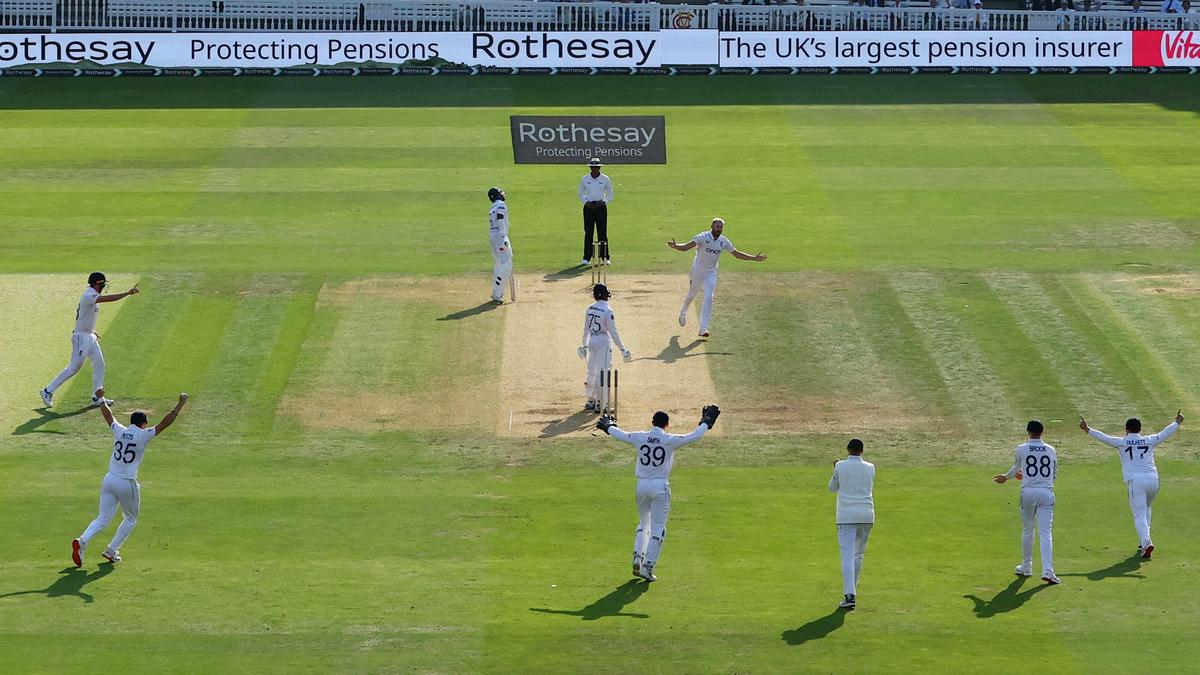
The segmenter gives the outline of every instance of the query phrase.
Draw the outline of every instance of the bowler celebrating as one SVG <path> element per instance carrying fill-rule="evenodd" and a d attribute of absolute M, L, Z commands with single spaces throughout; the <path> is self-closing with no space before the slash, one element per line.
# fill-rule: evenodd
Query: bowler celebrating
<path fill-rule="evenodd" d="M 600 385 L 601 371 L 611 368 L 612 358 L 612 343 L 616 344 L 626 362 L 631 361 L 631 355 L 624 345 L 618 333 L 615 321 L 615 315 L 609 305 L 610 292 L 605 284 L 596 284 L 593 290 L 594 302 L 586 311 L 581 344 L 578 349 L 579 357 L 587 359 L 587 375 L 585 386 L 587 399 L 586 410 L 602 411 L 602 393 Z"/>
<path fill-rule="evenodd" d="M 1158 434 L 1143 437 L 1140 433 L 1142 425 L 1138 418 L 1129 418 L 1125 424 L 1126 435 L 1122 438 L 1112 437 L 1089 427 L 1084 418 L 1080 418 L 1079 428 L 1099 441 L 1117 449 L 1122 465 L 1122 471 L 1136 530 L 1139 540 L 1137 554 L 1149 560 L 1155 548 L 1151 538 L 1151 526 L 1152 504 L 1158 494 L 1160 485 L 1154 457 L 1155 447 L 1175 433 L 1184 420 L 1181 409 L 1173 421 Z"/>
<path fill-rule="evenodd" d="M 53 407 L 53 393 L 64 383 L 79 371 L 85 359 L 91 360 L 93 386 L 92 405 L 105 402 L 111 405 L 113 401 L 103 398 L 102 390 L 104 385 L 105 363 L 99 342 L 100 337 L 95 331 L 99 309 L 97 304 L 116 301 L 139 292 L 136 283 L 126 292 L 109 295 L 101 295 L 108 282 L 102 272 L 94 272 L 88 276 L 88 286 L 81 296 L 76 313 L 76 325 L 71 338 L 72 351 L 69 363 L 39 394 L 46 408 Z"/>
<path fill-rule="evenodd" d="M 110 524 L 118 505 L 122 508 L 122 521 L 113 539 L 101 555 L 112 564 L 120 561 L 119 549 L 128 537 L 136 524 L 140 506 L 140 487 L 137 480 L 137 473 L 150 441 L 167 429 L 174 421 L 188 399 L 187 393 L 180 393 L 176 406 L 154 427 L 148 427 L 146 412 L 138 411 L 132 412 L 129 428 L 116 422 L 106 403 L 101 400 L 100 409 L 114 436 L 114 447 L 107 472 L 101 484 L 99 507 L 99 515 L 91 522 L 82 535 L 72 541 L 72 560 L 77 567 L 83 564 L 85 550 L 92 538 Z"/>
<path fill-rule="evenodd" d="M 718 258 L 724 251 L 728 251 L 737 259 L 764 262 L 768 257 L 761 254 L 749 255 L 737 250 L 731 242 L 722 233 L 726 222 L 720 218 L 713 218 L 710 231 L 699 233 L 686 244 L 680 245 L 673 238 L 666 243 L 670 248 L 681 251 L 686 251 L 697 248 L 690 276 L 690 282 L 688 291 L 679 314 L 679 325 L 685 327 L 688 308 L 702 288 L 704 290 L 704 298 L 700 316 L 699 337 L 709 337 L 708 327 L 711 316 L 713 299 L 717 282 Z"/>
<path fill-rule="evenodd" d="M 668 480 L 673 464 L 673 455 L 678 448 L 700 438 L 713 427 L 720 413 L 718 405 L 710 404 L 703 408 L 700 422 L 694 431 L 686 435 L 667 434 L 669 418 L 666 412 L 658 411 L 652 417 L 652 431 L 628 433 L 615 426 L 610 418 L 602 415 L 596 427 L 617 439 L 631 444 L 637 449 L 636 472 L 637 479 L 636 498 L 639 511 L 639 524 L 636 530 L 632 564 L 634 575 L 651 582 L 658 580 L 654 571 L 665 537 L 671 499 L 671 490 Z"/>
<path fill-rule="evenodd" d="M 1022 482 L 1020 493 L 1020 507 L 1022 515 L 1022 561 L 1014 571 L 1019 576 L 1031 576 L 1034 530 L 1036 526 L 1041 548 L 1042 570 L 1042 580 L 1050 584 L 1061 583 L 1054 571 L 1053 560 L 1052 528 L 1055 499 L 1053 485 L 1057 477 L 1057 458 L 1055 449 L 1041 440 L 1045 428 L 1039 420 L 1030 420 L 1026 428 L 1029 440 L 1016 448 L 1014 463 L 1007 473 L 995 475 L 993 480 L 1000 485 L 1015 477 Z"/>

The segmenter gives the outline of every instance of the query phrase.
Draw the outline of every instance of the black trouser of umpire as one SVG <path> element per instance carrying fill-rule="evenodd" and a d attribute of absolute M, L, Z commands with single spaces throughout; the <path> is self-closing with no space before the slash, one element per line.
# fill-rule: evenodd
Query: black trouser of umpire
<path fill-rule="evenodd" d="M 584 240 L 583 245 L 583 260 L 591 260 L 593 256 L 593 239 L 599 240 L 599 257 L 603 259 L 609 259 L 609 251 L 607 235 L 607 207 L 603 201 L 584 203 L 583 210 Z"/>

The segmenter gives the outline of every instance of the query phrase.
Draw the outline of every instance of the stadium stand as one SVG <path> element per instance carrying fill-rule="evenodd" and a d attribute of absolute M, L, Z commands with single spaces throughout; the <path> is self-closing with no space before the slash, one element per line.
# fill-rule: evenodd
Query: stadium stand
<path fill-rule="evenodd" d="M 789 0 L 784 4 L 684 4 L 486 0 L 482 2 L 406 1 L 345 2 L 331 0 L 0 0 L 0 31 L 114 30 L 185 31 L 385 31 L 408 32 L 476 30 L 495 31 L 640 31 L 705 28 L 746 31 L 929 30 L 1128 30 L 1133 29 L 1200 30 L 1199 13 L 1161 13 L 1158 1 L 1137 12 L 1120 0 L 1101 0 L 1087 11 L 1060 6 L 1074 0 L 1054 0 L 1055 10 L 999 9 L 954 9 L 937 6 L 947 0 L 904 0 L 900 6 L 867 7 L 838 0 Z M 985 0 L 985 5 L 1005 1 Z"/>

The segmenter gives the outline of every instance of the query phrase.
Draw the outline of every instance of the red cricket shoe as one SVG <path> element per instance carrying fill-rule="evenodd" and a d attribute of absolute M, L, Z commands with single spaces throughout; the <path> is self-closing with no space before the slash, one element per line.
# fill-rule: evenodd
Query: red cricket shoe
<path fill-rule="evenodd" d="M 81 567 L 83 563 L 83 547 L 80 540 L 77 538 L 72 540 L 72 560 L 76 567 Z"/>
<path fill-rule="evenodd" d="M 1144 559 L 1149 559 L 1152 557 L 1152 553 L 1155 547 L 1152 545 L 1147 545 L 1142 551 L 1141 557 Z"/>

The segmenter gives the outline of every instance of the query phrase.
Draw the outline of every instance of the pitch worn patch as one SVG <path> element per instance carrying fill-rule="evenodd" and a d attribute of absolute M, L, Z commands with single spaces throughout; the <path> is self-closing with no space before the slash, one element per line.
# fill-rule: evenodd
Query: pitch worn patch
<path fill-rule="evenodd" d="M 582 336 L 584 311 L 592 302 L 589 271 L 581 275 L 518 276 L 518 302 L 501 308 L 506 312 L 501 378 L 502 408 L 496 429 L 500 435 L 530 437 L 584 436 L 594 433 L 595 414 L 584 412 L 586 364 L 575 353 Z M 693 429 L 704 403 L 719 402 L 705 355 L 717 345 L 698 338 L 694 313 L 687 327 L 679 327 L 676 317 L 687 284 L 685 275 L 625 275 L 611 270 L 608 284 L 613 291 L 612 304 L 620 334 L 634 360 L 624 364 L 617 353 L 614 363 L 619 373 L 619 423 L 630 429 L 646 428 L 654 411 L 662 409 L 671 415 L 675 433 Z"/>

